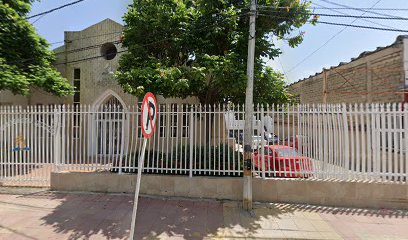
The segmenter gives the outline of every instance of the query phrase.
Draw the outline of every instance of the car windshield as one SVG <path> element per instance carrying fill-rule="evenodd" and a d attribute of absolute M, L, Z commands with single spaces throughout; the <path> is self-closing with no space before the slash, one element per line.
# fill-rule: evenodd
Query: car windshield
<path fill-rule="evenodd" d="M 281 149 L 277 149 L 276 151 L 279 157 L 295 157 L 299 156 L 299 154 L 295 149 L 287 148 L 283 148 Z"/>
<path fill-rule="evenodd" d="M 269 133 L 265 133 L 265 136 L 268 138 L 276 138 L 276 135 L 274 134 Z"/>

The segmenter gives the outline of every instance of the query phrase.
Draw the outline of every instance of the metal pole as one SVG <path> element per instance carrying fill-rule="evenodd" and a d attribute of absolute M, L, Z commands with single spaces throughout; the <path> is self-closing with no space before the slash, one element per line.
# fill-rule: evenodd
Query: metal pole
<path fill-rule="evenodd" d="M 251 210 L 252 208 L 252 152 L 253 119 L 253 87 L 254 69 L 255 47 L 255 23 L 257 7 L 256 4 L 256 0 L 252 0 L 250 10 L 249 36 L 248 43 L 247 75 L 248 79 L 247 80 L 246 96 L 245 105 L 245 118 L 244 141 L 244 175 L 243 198 L 243 208 L 246 210 Z"/>
<path fill-rule="evenodd" d="M 136 221 L 136 216 L 138 204 L 138 199 L 139 195 L 141 178 L 142 172 L 142 168 L 144 164 L 145 151 L 147 142 L 147 138 L 144 138 L 142 150 L 139 160 L 138 165 L 138 170 L 136 186 L 135 194 L 134 199 L 134 203 L 132 217 L 131 227 L 130 236 L 130 240 L 134 240 L 135 225 Z"/>

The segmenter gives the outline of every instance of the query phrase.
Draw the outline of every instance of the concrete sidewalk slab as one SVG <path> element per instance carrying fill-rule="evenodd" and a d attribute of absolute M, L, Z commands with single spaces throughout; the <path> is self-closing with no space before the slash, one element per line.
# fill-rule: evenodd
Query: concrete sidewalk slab
<path fill-rule="evenodd" d="M 252 214 L 241 211 L 239 202 L 226 202 L 199 200 L 151 197 L 142 197 L 139 202 L 136 232 L 137 239 L 371 239 L 408 239 L 408 212 L 396 210 L 374 210 L 324 207 L 305 205 L 261 203 L 254 205 L 254 210 Z M 26 239 L 128 239 L 133 203 L 133 195 L 92 194 L 86 193 L 57 193 L 42 189 L 15 192 L 2 189 L 0 196 L 0 239 L 9 239 L 13 240 Z"/>

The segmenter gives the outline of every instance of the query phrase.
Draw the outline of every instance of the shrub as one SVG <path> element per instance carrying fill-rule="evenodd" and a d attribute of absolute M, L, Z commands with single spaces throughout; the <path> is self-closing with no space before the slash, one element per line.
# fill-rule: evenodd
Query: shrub
<path fill-rule="evenodd" d="M 199 171 L 209 169 L 214 171 L 225 171 L 242 169 L 243 165 L 243 160 L 242 153 L 235 151 L 229 146 L 225 144 L 222 144 L 218 146 L 196 146 L 192 148 L 188 145 L 183 145 L 173 148 L 173 151 L 169 151 L 168 154 L 158 151 L 150 150 L 146 150 L 145 155 L 145 159 L 149 156 L 153 159 L 148 162 L 145 160 L 144 165 L 145 172 L 157 173 L 158 171 L 150 168 L 156 168 L 160 169 L 172 166 L 172 168 L 183 169 L 189 169 L 190 150 L 193 150 L 193 168 L 195 171 L 194 175 L 210 175 L 209 171 Z M 122 172 L 135 172 L 133 169 L 137 167 L 138 163 L 138 153 L 131 153 L 122 159 L 122 167 L 131 166 L 132 170 L 123 167 Z M 119 160 L 110 171 L 114 172 L 119 172 Z M 182 171 L 174 171 L 169 174 L 188 174 L 188 171 L 180 172 Z"/>

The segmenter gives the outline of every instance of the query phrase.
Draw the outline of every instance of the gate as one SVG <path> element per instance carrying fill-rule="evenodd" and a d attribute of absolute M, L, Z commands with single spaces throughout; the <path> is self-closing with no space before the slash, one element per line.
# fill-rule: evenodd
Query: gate
<path fill-rule="evenodd" d="M 55 160 L 55 153 L 60 146 L 56 140 L 59 127 L 59 115 L 52 106 L 34 106 L 24 110 L 20 107 L 0 107 L 0 185 L 37 186 L 49 186 L 50 173 L 54 167 Z"/>

